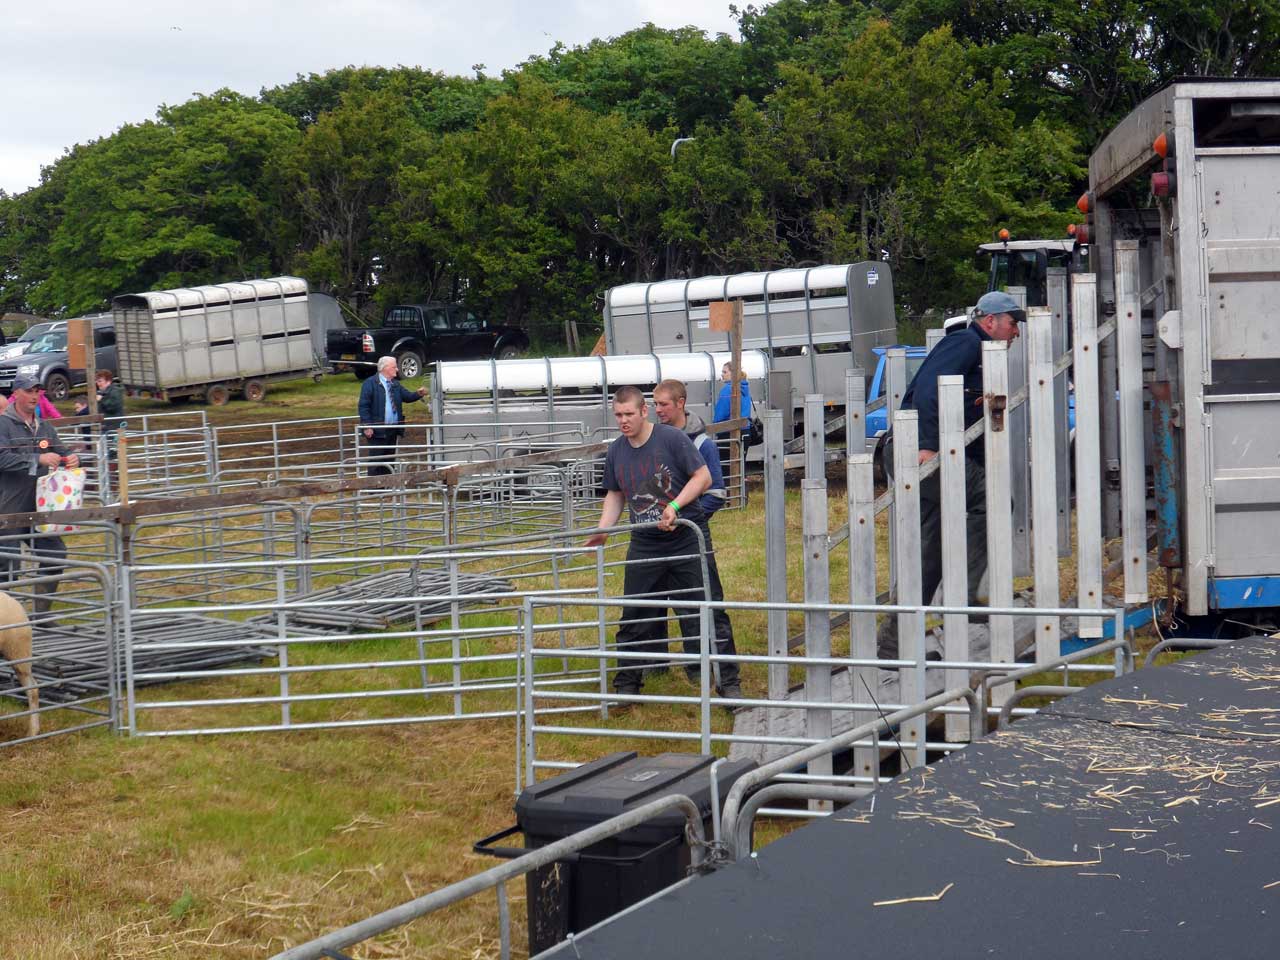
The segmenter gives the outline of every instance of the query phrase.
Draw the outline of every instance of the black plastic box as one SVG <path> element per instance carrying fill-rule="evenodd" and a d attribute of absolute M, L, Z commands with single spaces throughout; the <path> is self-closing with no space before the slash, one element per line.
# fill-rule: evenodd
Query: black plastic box
<path fill-rule="evenodd" d="M 557 863 L 527 875 L 527 886 L 530 956 L 552 947 L 572 932 L 577 933 L 684 878 L 692 858 L 684 833 L 684 815 L 675 809 Z M 711 837 L 710 767 L 716 758 L 702 755 L 669 753 L 647 758 L 632 752 L 618 752 L 524 789 L 515 805 L 517 825 L 475 845 L 479 851 L 508 856 L 526 851 L 496 850 L 486 844 L 518 830 L 526 837 L 526 850 L 541 847 L 669 794 L 685 794 L 700 807 L 707 837 Z M 736 780 L 757 765 L 752 760 L 725 762 L 716 770 L 721 803 Z"/>

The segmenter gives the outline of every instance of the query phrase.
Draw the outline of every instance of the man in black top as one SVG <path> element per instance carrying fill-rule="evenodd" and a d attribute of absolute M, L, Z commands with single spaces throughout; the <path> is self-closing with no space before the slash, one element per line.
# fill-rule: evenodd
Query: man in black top
<path fill-rule="evenodd" d="M 628 506 L 631 524 L 657 523 L 652 527 L 632 532 L 624 575 L 624 596 L 647 599 L 698 600 L 705 598 L 698 537 L 689 526 L 676 523 L 680 517 L 697 523 L 703 518 L 698 500 L 711 484 L 709 471 L 690 439 L 674 427 L 649 422 L 644 394 L 634 386 L 623 386 L 614 393 L 613 412 L 621 434 L 611 445 L 606 456 L 604 483 L 606 493 L 598 526 L 605 529 L 617 524 L 624 505 Z M 655 608 L 624 607 L 616 637 L 618 649 L 628 651 L 642 650 L 665 654 L 665 641 L 654 642 L 654 637 L 666 633 L 657 621 L 664 612 Z M 623 695 L 639 693 L 648 661 L 624 660 L 614 679 L 615 690 Z M 700 651 L 698 612 L 691 610 L 678 619 L 687 654 Z M 597 532 L 586 540 L 588 546 L 604 545 L 609 535 Z"/>
<path fill-rule="evenodd" d="M 964 377 L 964 424 L 966 429 L 983 416 L 982 350 L 984 341 L 1012 341 L 1019 336 L 1018 323 L 1025 321 L 1025 313 L 1013 298 L 996 290 L 980 297 L 973 318 L 966 328 L 943 337 L 924 360 L 904 395 L 901 408 L 918 410 L 919 461 L 921 465 L 936 457 L 939 444 L 938 400 L 937 378 L 956 374 Z M 982 438 L 968 445 L 965 458 L 967 562 L 970 606 L 974 604 L 977 588 L 987 568 L 985 474 Z M 921 482 L 920 490 L 922 602 L 929 605 L 942 579 L 940 470 Z M 898 659 L 897 616 L 884 616 L 877 635 L 878 656 L 883 659 Z M 887 446 L 884 454 L 886 467 L 891 470 L 892 448 Z"/>

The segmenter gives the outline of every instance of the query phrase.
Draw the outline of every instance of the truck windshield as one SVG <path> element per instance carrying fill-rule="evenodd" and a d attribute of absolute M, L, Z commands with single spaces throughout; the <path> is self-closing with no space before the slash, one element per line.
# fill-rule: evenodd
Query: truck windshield
<path fill-rule="evenodd" d="M 1021 286 L 1027 289 L 1027 304 L 1031 306 L 1043 306 L 1047 303 L 1046 280 L 1036 251 L 1025 250 L 1023 251 L 1001 251 L 993 254 L 989 290 L 1001 290 L 1011 286 Z"/>

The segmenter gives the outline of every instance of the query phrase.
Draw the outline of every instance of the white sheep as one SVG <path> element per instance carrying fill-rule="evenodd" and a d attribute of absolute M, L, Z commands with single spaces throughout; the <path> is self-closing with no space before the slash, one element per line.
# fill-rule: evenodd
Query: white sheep
<path fill-rule="evenodd" d="M 39 695 L 32 671 L 32 629 L 25 610 L 20 603 L 7 593 L 0 592 L 0 629 L 0 661 L 8 661 L 20 684 L 26 689 L 29 709 L 28 724 L 29 735 L 33 737 L 39 734 L 40 724 L 38 711 L 39 705 Z"/>

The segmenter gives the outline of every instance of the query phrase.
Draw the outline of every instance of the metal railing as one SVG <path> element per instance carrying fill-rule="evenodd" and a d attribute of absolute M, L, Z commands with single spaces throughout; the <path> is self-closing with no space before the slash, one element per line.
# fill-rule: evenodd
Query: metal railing
<path fill-rule="evenodd" d="M 636 827 L 657 816 L 678 809 L 685 817 L 685 829 L 690 848 L 692 871 L 700 869 L 705 855 L 706 843 L 701 811 L 691 799 L 682 795 L 668 795 L 466 879 L 305 943 L 275 954 L 273 960 L 316 960 L 343 956 L 337 951 L 432 914 L 436 911 L 492 889 L 497 891 L 500 931 L 500 956 L 505 960 L 511 956 L 509 908 L 505 891 L 506 883 Z"/>

